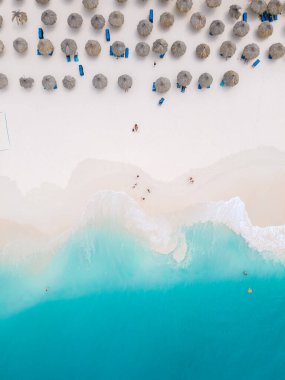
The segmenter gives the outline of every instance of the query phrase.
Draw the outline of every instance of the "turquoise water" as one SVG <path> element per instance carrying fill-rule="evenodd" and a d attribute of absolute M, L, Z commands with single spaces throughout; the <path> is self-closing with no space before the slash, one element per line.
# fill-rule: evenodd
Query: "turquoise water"
<path fill-rule="evenodd" d="M 48 261 L 33 259 L 2 266 L 0 273 L 0 380 L 97 379 L 176 379 L 259 379 L 283 379 L 285 374 L 285 269 L 280 263 L 264 260 L 261 255 L 249 248 L 243 239 L 224 227 L 205 224 L 185 229 L 186 239 L 189 247 L 188 258 L 181 264 L 175 263 L 170 256 L 157 255 L 136 238 L 118 230 L 88 228 L 78 232 Z M 249 287 L 254 291 L 248 295 Z"/>

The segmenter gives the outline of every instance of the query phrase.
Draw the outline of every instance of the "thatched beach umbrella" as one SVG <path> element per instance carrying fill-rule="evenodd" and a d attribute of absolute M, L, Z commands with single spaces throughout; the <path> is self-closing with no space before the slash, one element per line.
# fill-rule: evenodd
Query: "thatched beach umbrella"
<path fill-rule="evenodd" d="M 114 55 L 118 57 L 122 56 L 125 53 L 126 47 L 124 43 L 120 41 L 115 41 L 112 45 L 112 50 Z"/>
<path fill-rule="evenodd" d="M 122 75 L 118 78 L 118 83 L 119 87 L 125 91 L 125 92 L 129 90 L 132 86 L 133 82 L 132 77 L 126 74 Z"/>
<path fill-rule="evenodd" d="M 140 43 L 137 43 L 135 50 L 138 56 L 143 57 L 144 57 L 148 56 L 150 51 L 150 47 L 147 43 L 143 42 L 138 42 Z"/>
<path fill-rule="evenodd" d="M 82 0 L 82 3 L 84 7 L 88 10 L 93 10 L 97 8 L 99 1 L 97 0 Z"/>
<path fill-rule="evenodd" d="M 82 26 L 83 20 L 82 16 L 80 14 L 76 13 L 73 13 L 68 16 L 67 22 L 70 28 L 74 29 L 78 29 Z"/>
<path fill-rule="evenodd" d="M 225 86 L 232 87 L 236 86 L 239 82 L 239 75 L 235 71 L 231 70 L 225 73 L 223 77 L 223 81 L 225 85 Z"/>
<path fill-rule="evenodd" d="M 85 45 L 85 50 L 88 55 L 92 57 L 94 57 L 99 56 L 99 55 L 101 52 L 101 46 L 99 42 L 95 40 L 88 40 Z"/>
<path fill-rule="evenodd" d="M 269 49 L 269 58 L 274 59 L 278 59 L 284 56 L 285 52 L 285 47 L 280 43 L 274 43 L 276 44 L 272 44 Z"/>
<path fill-rule="evenodd" d="M 248 23 L 243 21 L 237 21 L 233 28 L 233 34 L 238 37 L 243 37 L 247 35 L 250 29 L 250 28 Z"/>
<path fill-rule="evenodd" d="M 57 16 L 55 12 L 51 10 L 46 10 L 42 13 L 41 17 L 41 21 L 42 21 L 44 25 L 49 26 L 53 25 L 55 24 L 57 20 Z"/>
<path fill-rule="evenodd" d="M 97 89 L 102 89 L 106 88 L 108 84 L 108 80 L 106 76 L 102 74 L 98 74 L 94 76 L 92 82 L 93 86 Z"/>
<path fill-rule="evenodd" d="M 91 19 L 91 23 L 92 27 L 96 30 L 100 30 L 104 28 L 105 24 L 105 18 L 101 15 L 95 14 L 97 15 L 94 15 Z"/>
<path fill-rule="evenodd" d="M 209 33 L 211 36 L 215 36 L 219 35 L 223 33 L 225 29 L 225 24 L 220 20 L 214 20 L 211 24 L 209 29 Z"/>
<path fill-rule="evenodd" d="M 191 9 L 193 5 L 193 1 L 191 0 L 176 0 L 176 6 L 179 12 L 182 13 L 186 13 L 191 10 Z"/>
<path fill-rule="evenodd" d="M 208 45 L 204 43 L 203 44 L 199 44 L 196 48 L 196 54 L 198 58 L 203 59 L 207 58 L 210 54 L 210 49 L 209 45 Z"/>
<path fill-rule="evenodd" d="M 244 57 L 245 61 L 249 61 L 253 59 L 257 58 L 260 53 L 260 50 L 258 45 L 254 43 L 246 45 L 244 49 L 243 50 L 242 56 Z"/>
<path fill-rule="evenodd" d="M 52 43 L 49 39 L 40 39 L 38 43 L 37 48 L 40 54 L 42 54 L 44 56 L 48 56 L 52 54 L 54 50 L 54 47 Z"/>
<path fill-rule="evenodd" d="M 122 4 L 126 2 L 128 0 L 117 0 L 118 3 Z"/>
<path fill-rule="evenodd" d="M 3 89 L 7 87 L 8 85 L 8 79 L 6 75 L 2 73 L 0 73 L 0 89 Z"/>
<path fill-rule="evenodd" d="M 63 85 L 66 89 L 70 90 L 74 88 L 76 84 L 76 79 L 73 77 L 69 75 L 68 75 L 64 77 L 62 81 Z"/>
<path fill-rule="evenodd" d="M 204 73 L 201 75 L 200 76 L 198 80 L 198 84 L 200 88 L 206 88 L 210 87 L 213 81 L 213 77 L 208 73 Z"/>
<path fill-rule="evenodd" d="M 2 55 L 4 51 L 5 47 L 4 44 L 0 39 L 0 55 Z"/>
<path fill-rule="evenodd" d="M 241 10 L 241 6 L 237 5 L 233 4 L 235 5 L 231 5 L 229 9 L 229 16 L 234 19 L 238 20 L 240 17 L 242 13 Z"/>
<path fill-rule="evenodd" d="M 200 30 L 205 27 L 206 23 L 206 17 L 199 12 L 195 12 L 197 13 L 193 13 L 190 19 L 190 23 L 194 30 Z"/>
<path fill-rule="evenodd" d="M 206 2 L 207 6 L 211 8 L 215 8 L 220 6 L 222 2 L 222 0 L 206 0 Z"/>
<path fill-rule="evenodd" d="M 138 34 L 143 37 L 147 37 L 151 33 L 153 29 L 153 25 L 149 20 L 145 19 L 143 19 L 138 23 L 137 28 Z"/>
<path fill-rule="evenodd" d="M 72 39 L 64 39 L 61 44 L 61 49 L 63 53 L 67 56 L 71 56 L 76 55 L 77 51 L 77 46 L 76 42 Z"/>
<path fill-rule="evenodd" d="M 266 10 L 267 12 L 267 5 L 265 1 L 263 0 L 251 0 L 250 7 L 253 12 L 259 15 L 263 14 Z"/>
<path fill-rule="evenodd" d="M 24 54 L 28 49 L 28 44 L 26 40 L 22 38 L 18 38 L 13 41 L 13 46 L 16 51 L 20 54 Z"/>
<path fill-rule="evenodd" d="M 192 75 L 187 71 L 180 71 L 177 76 L 177 83 L 182 87 L 186 87 L 191 84 L 192 79 Z"/>
<path fill-rule="evenodd" d="M 184 55 L 187 49 L 187 48 L 186 44 L 182 41 L 176 41 L 172 44 L 171 49 L 171 53 L 172 53 L 174 57 L 178 58 Z"/>
<path fill-rule="evenodd" d="M 119 11 L 114 11 L 110 13 L 108 21 L 109 21 L 110 25 L 117 28 L 121 27 L 124 23 L 124 15 Z"/>
<path fill-rule="evenodd" d="M 42 81 L 42 85 L 45 90 L 50 91 L 54 90 L 57 86 L 57 84 L 56 80 L 53 76 L 49 75 L 47 75 L 43 77 Z"/>
<path fill-rule="evenodd" d="M 158 40 L 154 41 L 152 48 L 152 51 L 157 54 L 162 55 L 166 53 L 168 49 L 168 43 L 163 39 L 156 39 Z"/>
<path fill-rule="evenodd" d="M 25 77 L 21 77 L 19 80 L 20 84 L 20 86 L 24 88 L 24 89 L 28 89 L 32 88 L 34 83 L 34 79 L 30 77 L 26 78 Z"/>
<path fill-rule="evenodd" d="M 174 22 L 174 15 L 172 13 L 168 12 L 165 12 L 161 14 L 160 19 L 160 25 L 164 28 L 168 28 L 172 26 Z"/>
<path fill-rule="evenodd" d="M 37 3 L 41 5 L 47 5 L 49 2 L 49 0 L 36 0 Z"/>
<path fill-rule="evenodd" d="M 226 59 L 230 58 L 235 54 L 236 50 L 236 45 L 234 42 L 230 41 L 225 41 L 221 44 L 220 49 L 220 56 L 221 56 Z"/>
<path fill-rule="evenodd" d="M 270 0 L 267 7 L 268 13 L 274 16 L 275 15 L 277 15 L 282 14 L 283 8 L 283 4 L 278 0 Z"/>
<path fill-rule="evenodd" d="M 171 83 L 169 79 L 165 77 L 161 77 L 157 79 L 155 83 L 156 87 L 156 92 L 160 93 L 164 93 L 168 92 L 171 87 Z"/>
<path fill-rule="evenodd" d="M 268 22 L 270 21 L 265 21 L 260 24 L 257 30 L 258 36 L 261 38 L 266 38 L 270 37 L 273 33 L 273 28 L 272 23 Z"/>

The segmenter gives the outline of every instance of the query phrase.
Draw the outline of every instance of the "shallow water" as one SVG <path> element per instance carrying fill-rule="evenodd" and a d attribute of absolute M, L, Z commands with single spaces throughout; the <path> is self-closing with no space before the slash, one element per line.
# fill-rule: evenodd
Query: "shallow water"
<path fill-rule="evenodd" d="M 36 258 L 2 266 L 0 277 L 1 292 L 0 297 L 1 317 L 0 322 L 0 379 L 11 379 L 175 379 L 282 379 L 285 372 L 285 269 L 280 263 L 266 260 L 258 253 L 250 249 L 242 238 L 221 225 L 201 224 L 184 230 L 188 247 L 187 258 L 179 265 L 168 255 L 160 255 L 153 252 L 137 238 L 119 229 L 86 227 L 73 235 L 44 265 Z M 249 287 L 254 291 L 248 295 Z"/>

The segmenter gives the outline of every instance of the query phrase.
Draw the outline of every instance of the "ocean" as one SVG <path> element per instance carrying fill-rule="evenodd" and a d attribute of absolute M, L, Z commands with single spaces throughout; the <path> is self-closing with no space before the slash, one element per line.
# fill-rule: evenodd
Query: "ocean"
<path fill-rule="evenodd" d="M 0 380 L 32 380 L 91 379 L 138 380 L 143 379 L 184 380 L 233 380 L 237 379 L 268 380 L 285 379 L 285 266 L 250 248 L 243 238 L 221 224 L 203 223 L 183 228 L 182 232 L 187 244 L 186 258 L 181 262 L 175 261 L 171 255 L 156 254 L 142 239 L 117 226 L 84 226 L 73 233 L 55 252 L 43 258 L 35 256 L 1 264 L 0 275 Z"/>

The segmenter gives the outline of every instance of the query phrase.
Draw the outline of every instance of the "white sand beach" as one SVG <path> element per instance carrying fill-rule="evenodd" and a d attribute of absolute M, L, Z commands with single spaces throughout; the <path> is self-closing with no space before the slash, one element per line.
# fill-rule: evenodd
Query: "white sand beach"
<path fill-rule="evenodd" d="M 58 22 L 53 28 L 44 28 L 45 36 L 51 39 L 56 48 L 52 57 L 47 58 L 36 56 L 37 28 L 41 26 L 40 17 L 44 8 L 26 1 L 20 6 L 16 1 L 9 4 L 1 3 L 0 8 L 4 21 L 0 36 L 7 48 L 1 60 L 1 71 L 9 77 L 9 87 L 1 92 L 1 111 L 6 114 L 10 139 L 9 149 L 0 153 L 0 217 L 1 223 L 0 242 L 7 243 L 8 232 L 23 231 L 22 225 L 27 234 L 58 234 L 72 227 L 87 203 L 100 190 L 121 191 L 131 195 L 149 215 L 177 212 L 201 203 L 225 201 L 238 197 L 243 202 L 253 225 L 268 226 L 285 224 L 285 130 L 283 95 L 285 79 L 284 58 L 273 62 L 267 58 L 269 45 L 282 41 L 284 34 L 284 15 L 279 17 L 279 22 L 273 22 L 274 34 L 268 39 L 261 42 L 255 34 L 259 23 L 256 16 L 247 12 L 251 30 L 247 36 L 239 40 L 231 36 L 234 22 L 227 17 L 229 3 L 225 0 L 222 6 L 213 10 L 207 9 L 203 0 L 195 0 L 192 11 L 184 16 L 176 14 L 174 0 L 165 5 L 158 1 L 153 2 L 129 1 L 123 6 L 112 0 L 99 3 L 97 11 L 107 17 L 112 10 L 119 9 L 125 14 L 125 23 L 119 31 L 111 30 L 111 41 L 122 39 L 130 49 L 130 57 L 117 60 L 109 55 L 109 45 L 105 40 L 104 32 L 95 32 L 90 25 L 92 14 L 83 9 L 80 1 L 56 2 L 52 0 L 49 7 L 58 13 Z M 155 38 L 164 37 L 170 45 L 177 39 L 187 43 L 187 53 L 179 59 L 173 58 L 170 52 L 161 60 L 152 53 L 144 59 L 138 59 L 133 49 L 140 39 L 136 31 L 138 21 L 147 17 L 151 6 L 154 10 L 154 31 L 146 40 L 151 46 Z M 60 49 L 60 42 L 66 37 L 75 38 L 79 47 L 79 59 L 85 70 L 85 77 L 79 77 L 77 62 L 67 63 Z M 250 42 L 257 42 L 261 48 L 260 63 L 255 69 L 239 60 L 243 47 Z M 165 104 L 158 106 L 159 95 L 152 92 L 152 82 L 160 76 L 170 77 L 172 88 L 165 96 Z M 229 38 L 237 43 L 237 52 L 233 58 L 225 62 L 218 54 L 220 44 Z M 189 24 L 190 15 L 196 11 L 203 11 L 207 17 L 207 27 L 199 33 L 193 31 Z M 189 70 L 194 78 L 184 95 L 176 88 L 176 75 L 181 70 Z M 219 85 L 224 73 L 231 68 L 240 74 L 240 82 L 234 89 L 224 88 Z M 88 39 L 97 39 L 102 44 L 102 54 L 93 60 L 85 55 L 84 46 Z M 82 28 L 75 32 L 68 28 L 66 20 L 71 11 L 80 13 L 85 17 Z M 175 12 L 175 23 L 168 31 L 162 30 L 158 23 L 159 15 L 166 10 Z M 11 12 L 18 8 L 25 10 L 30 18 L 26 26 L 18 26 L 11 23 Z M 208 36 L 208 25 L 215 19 L 222 19 L 226 25 L 225 33 L 217 37 Z M 117 86 L 117 76 L 126 73 L 132 75 L 134 83 L 130 91 L 124 94 Z M 19 36 L 26 38 L 29 43 L 29 52 L 21 57 L 13 50 L 12 41 Z M 93 75 L 103 72 L 109 79 L 108 87 L 101 93 L 92 88 Z M 42 76 L 48 74 L 55 75 L 59 88 L 50 94 L 41 87 Z M 200 91 L 197 87 L 198 76 L 207 71 L 215 77 L 211 89 Z M 202 62 L 195 57 L 195 47 L 204 41 L 211 46 L 211 56 Z M 76 88 L 71 91 L 64 89 L 61 82 L 65 74 L 75 75 L 77 82 Z M 32 76 L 35 80 L 35 87 L 28 91 L 20 88 L 18 81 L 21 76 Z M 132 189 L 137 171 L 142 177 L 140 190 Z M 148 187 L 153 191 L 145 201 L 140 200 Z M 131 133 L 135 122 L 139 125 L 139 133 Z M 190 175 L 195 179 L 193 186 L 187 182 Z M 240 0 L 239 5 L 246 7 L 248 1 Z"/>

